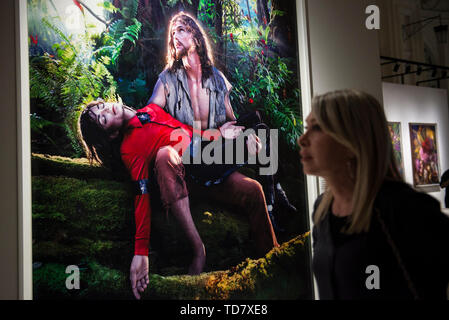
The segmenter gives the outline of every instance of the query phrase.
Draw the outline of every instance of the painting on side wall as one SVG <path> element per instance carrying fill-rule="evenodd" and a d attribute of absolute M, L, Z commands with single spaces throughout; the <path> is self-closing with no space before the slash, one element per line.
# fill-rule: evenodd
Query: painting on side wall
<path fill-rule="evenodd" d="M 437 139 L 436 134 L 436 123 L 410 123 L 409 125 L 411 142 L 412 161 L 413 173 L 413 180 L 414 186 L 421 186 L 438 185 L 440 173 L 439 164 Z"/>
<path fill-rule="evenodd" d="M 401 124 L 400 122 L 388 122 L 388 126 L 392 142 L 393 148 L 393 153 L 396 163 L 397 167 L 402 178 L 405 178 L 404 173 L 403 155 L 402 148 Z"/>

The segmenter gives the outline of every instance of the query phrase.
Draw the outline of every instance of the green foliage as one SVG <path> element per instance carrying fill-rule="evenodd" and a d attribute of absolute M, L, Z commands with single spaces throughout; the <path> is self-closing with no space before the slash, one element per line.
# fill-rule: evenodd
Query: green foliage
<path fill-rule="evenodd" d="M 225 33 L 227 33 L 231 32 L 242 25 L 243 21 L 244 21 L 240 13 L 240 7 L 238 2 L 234 0 L 224 0 L 222 1 L 223 11 L 224 25 Z"/>
<path fill-rule="evenodd" d="M 110 57 L 111 61 L 114 66 L 117 64 L 118 60 L 126 41 L 128 41 L 135 45 L 138 39 L 142 24 L 135 18 L 131 18 L 132 24 L 127 25 L 127 20 L 118 20 L 112 23 L 109 28 L 110 29 L 109 33 L 105 34 L 105 43 L 110 44 L 97 49 L 95 53 L 99 53 L 99 56 L 106 55 Z"/>
<path fill-rule="evenodd" d="M 266 115 L 266 119 L 271 128 L 280 129 L 280 135 L 291 148 L 296 148 L 296 141 L 302 132 L 302 122 L 300 112 L 300 93 L 297 87 L 297 76 L 291 69 L 292 61 L 269 53 L 275 46 L 269 38 L 270 28 L 266 27 L 253 27 L 237 30 L 233 35 L 229 48 L 230 65 L 232 65 L 231 74 L 234 87 L 231 93 L 231 100 L 235 105 L 240 106 L 238 113 L 247 109 L 259 109 Z"/>
<path fill-rule="evenodd" d="M 53 145 L 57 147 L 57 145 L 55 141 L 45 132 L 45 129 L 49 127 L 58 126 L 64 128 L 65 128 L 65 126 L 59 123 L 51 121 L 46 120 L 35 114 L 31 114 L 30 117 L 30 125 L 31 131 L 44 135 Z"/>
<path fill-rule="evenodd" d="M 79 142 L 77 128 L 77 121 L 81 105 L 101 97 L 107 100 L 115 100 L 119 99 L 116 80 L 117 65 L 119 57 L 125 49 L 129 52 L 132 47 L 136 45 L 142 25 L 136 18 L 138 7 L 138 0 L 131 0 L 121 11 L 114 7 L 108 2 L 102 3 L 103 7 L 111 12 L 119 11 L 123 18 L 117 20 L 110 25 L 110 32 L 97 36 L 89 33 L 87 28 L 84 35 L 79 36 L 75 39 L 72 35 L 66 35 L 57 22 L 59 18 L 54 18 L 50 21 L 46 16 L 40 21 L 41 29 L 46 30 L 53 36 L 49 39 L 53 42 L 50 52 L 30 58 L 30 96 L 37 109 L 36 116 L 31 118 L 33 133 L 36 137 L 35 141 L 46 140 L 55 147 L 58 144 L 67 145 L 66 138 L 71 148 L 71 155 L 76 157 L 83 155 L 83 149 Z M 119 91 L 125 93 L 130 103 L 140 104 L 140 100 L 148 99 L 145 79 L 142 75 L 140 78 L 120 81 Z M 49 128 L 56 123 L 60 123 L 62 130 L 49 132 Z"/>
<path fill-rule="evenodd" d="M 144 106 L 148 99 L 147 75 L 138 67 L 138 61 L 142 59 L 142 53 L 141 49 L 142 45 L 138 46 L 139 40 L 141 36 L 143 24 L 137 18 L 139 2 L 138 0 L 127 1 L 122 9 L 115 8 L 112 4 L 107 5 L 109 11 L 119 12 L 120 16 L 110 24 L 107 30 L 100 35 L 94 53 L 96 59 L 103 59 L 107 58 L 110 63 L 107 66 L 109 70 L 118 83 L 117 92 L 125 103 L 136 108 Z"/>
<path fill-rule="evenodd" d="M 66 299 L 100 299 L 104 297 L 111 299 L 132 299 L 132 292 L 126 287 L 129 283 L 128 276 L 121 270 L 112 269 L 93 261 L 72 260 L 70 263 L 78 266 L 80 271 L 80 289 L 76 290 L 68 290 L 66 287 L 66 280 L 69 274 L 65 273 L 67 265 L 56 263 L 46 263 L 39 267 L 36 267 L 33 271 L 33 286 L 34 284 L 33 297 L 36 299 L 53 299 L 56 297 Z"/>
<path fill-rule="evenodd" d="M 124 101 L 128 104 L 134 106 L 140 106 L 142 101 L 147 101 L 149 97 L 148 96 L 148 90 L 146 86 L 145 75 L 141 72 L 138 77 L 133 80 L 123 79 L 119 79 L 118 86 L 118 91 Z"/>
<path fill-rule="evenodd" d="M 67 36 L 47 19 L 42 19 L 42 25 L 51 30 L 62 40 L 52 46 L 56 56 L 46 53 L 42 56 L 30 58 L 30 98 L 41 101 L 44 109 L 42 113 L 47 115 L 47 121 L 57 120 L 64 123 L 66 134 L 72 146 L 75 155 L 80 156 L 83 152 L 77 137 L 77 122 L 78 114 L 81 105 L 100 97 L 107 99 L 116 99 L 116 82 L 106 67 L 109 62 L 107 58 L 93 59 L 92 50 L 92 41 L 88 34 L 80 37 L 80 41 L 74 42 L 71 36 Z M 32 129 L 35 133 L 39 127 L 33 124 Z M 36 123 L 36 117 L 33 118 L 32 122 Z"/>
<path fill-rule="evenodd" d="M 158 74 L 163 69 L 165 44 L 165 29 L 156 30 L 148 18 L 143 19 L 144 8 L 139 8 L 139 0 L 129 0 L 122 3 L 122 8 L 117 8 L 109 1 L 105 1 L 99 5 L 112 15 L 107 29 L 99 35 L 90 34 L 87 27 L 85 34 L 76 39 L 65 33 L 59 22 L 61 18 L 41 21 L 42 29 L 52 36 L 47 37 L 53 44 L 49 51 L 31 59 L 30 67 L 31 93 L 32 99 L 36 99 L 40 110 L 36 114 L 45 121 L 49 121 L 45 127 L 38 128 L 37 123 L 32 126 L 34 132 L 52 143 L 60 141 L 46 131 L 51 127 L 50 122 L 64 122 L 64 135 L 68 140 L 74 156 L 82 155 L 82 150 L 76 138 L 76 125 L 77 113 L 81 104 L 101 96 L 107 100 L 120 97 L 125 103 L 136 108 L 142 107 L 147 103 Z M 272 41 L 270 25 L 259 24 L 253 12 L 256 3 L 250 2 L 251 19 L 241 13 L 242 7 L 247 11 L 246 5 L 234 0 L 225 0 L 221 2 L 222 16 L 218 17 L 215 0 L 201 0 L 198 9 L 198 18 L 203 24 L 216 48 L 215 55 L 220 58 L 217 62 L 232 83 L 231 101 L 237 115 L 246 109 L 258 109 L 266 115 L 265 120 L 271 127 L 279 129 L 282 140 L 291 148 L 296 148 L 296 140 L 302 131 L 296 62 L 292 59 L 278 57 L 276 44 Z M 175 7 L 189 6 L 193 2 L 182 0 L 170 0 L 162 10 L 163 14 L 171 14 Z M 36 12 L 42 0 L 29 0 Z M 273 11 L 270 16 L 285 16 L 287 12 Z M 56 12 L 55 6 L 44 6 L 46 12 Z M 217 34 L 216 26 L 221 22 L 222 34 Z M 52 110 L 56 110 L 57 115 L 48 115 Z M 36 17 L 44 17 L 40 12 Z"/>
<path fill-rule="evenodd" d="M 198 18 L 199 20 L 207 25 L 211 25 L 217 15 L 217 12 L 213 0 L 201 0 L 199 4 L 198 13 L 199 11 Z"/>
<path fill-rule="evenodd" d="M 111 3 L 107 1 L 100 3 L 97 5 L 103 8 L 107 11 L 113 13 L 115 13 L 119 11 L 119 9 L 117 8 Z"/>
<path fill-rule="evenodd" d="M 35 44 L 31 41 L 29 41 L 29 47 L 30 55 L 33 56 L 41 55 L 45 52 L 53 53 L 51 45 L 59 40 L 58 35 L 53 32 L 53 30 L 46 28 L 42 28 L 42 20 L 44 17 L 55 16 L 53 23 L 58 26 L 59 29 L 63 29 L 64 27 L 58 11 L 53 0 L 27 0 L 27 14 L 28 32 L 30 36 L 37 40 L 37 44 Z"/>

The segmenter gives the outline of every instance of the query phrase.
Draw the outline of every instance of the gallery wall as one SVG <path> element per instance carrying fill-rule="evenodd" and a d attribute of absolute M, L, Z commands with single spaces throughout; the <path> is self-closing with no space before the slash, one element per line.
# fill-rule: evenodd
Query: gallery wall
<path fill-rule="evenodd" d="M 383 99 L 387 120 L 393 122 L 401 122 L 401 130 L 405 179 L 407 183 L 413 184 L 413 179 L 411 147 L 409 127 L 409 123 L 436 123 L 437 145 L 439 154 L 440 176 L 445 170 L 449 169 L 449 147 L 448 143 L 449 131 L 449 113 L 446 90 L 426 87 L 421 87 L 389 83 L 382 83 L 383 91 Z M 444 204 L 444 192 L 437 186 L 422 190 L 439 200 L 441 204 Z"/>
<path fill-rule="evenodd" d="M 366 8 L 374 3 L 370 0 L 306 0 L 308 39 L 308 63 L 309 73 L 302 73 L 303 78 L 306 74 L 310 77 L 310 92 L 311 96 L 322 94 L 331 91 L 350 88 L 358 89 L 369 93 L 382 102 L 382 93 L 380 59 L 379 51 L 378 30 L 374 29 L 370 30 L 366 28 L 366 21 L 369 16 L 366 12 Z M 323 179 L 317 182 L 315 177 L 307 176 L 309 201 L 312 205 L 316 197 L 325 190 Z M 310 100 L 303 99 L 303 112 L 305 117 L 310 111 Z M 302 93 L 306 94 L 304 89 L 308 86 L 301 83 Z M 309 204 L 309 209 L 312 210 L 313 206 Z M 304 70 L 304 66 L 300 67 Z"/>
<path fill-rule="evenodd" d="M 308 9 L 309 39 L 309 49 L 312 89 L 313 95 L 339 89 L 354 88 L 368 92 L 381 101 L 382 97 L 380 60 L 378 38 L 378 33 L 377 29 L 369 30 L 364 26 L 369 15 L 365 13 L 367 7 L 373 4 L 373 0 L 310 0 L 307 1 Z"/>
<path fill-rule="evenodd" d="M 2 101 L 0 123 L 0 135 L 1 139 L 0 148 L 0 242 L 0 299 L 18 299 L 18 218 L 17 214 L 18 206 L 18 199 L 17 194 L 18 188 L 17 173 L 17 123 L 16 94 L 15 31 L 15 0 L 4 0 L 2 3 L 2 9 L 0 23 L 0 34 L 2 41 L 2 50 L 0 50 L 0 101 Z"/>

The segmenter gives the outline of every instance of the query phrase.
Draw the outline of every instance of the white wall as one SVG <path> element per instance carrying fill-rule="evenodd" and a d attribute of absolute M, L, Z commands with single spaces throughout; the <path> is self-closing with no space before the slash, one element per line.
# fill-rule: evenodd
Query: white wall
<path fill-rule="evenodd" d="M 410 141 L 409 126 L 409 122 L 428 123 L 437 123 L 437 145 L 439 149 L 439 155 L 440 175 L 449 168 L 449 115 L 446 89 L 440 89 L 403 85 L 384 82 L 383 85 L 384 108 L 388 121 L 392 121 L 401 122 L 403 156 L 406 182 L 413 185 L 413 178 Z M 444 192 L 438 187 L 436 192 L 427 192 L 440 201 L 443 206 L 444 202 Z"/>
<path fill-rule="evenodd" d="M 364 26 L 368 16 L 365 12 L 368 6 L 374 4 L 374 0 L 307 0 L 308 12 L 309 42 L 309 54 L 313 94 L 321 94 L 326 92 L 340 89 L 353 88 L 366 91 L 382 102 L 381 74 L 378 35 L 378 30 L 369 30 Z"/>

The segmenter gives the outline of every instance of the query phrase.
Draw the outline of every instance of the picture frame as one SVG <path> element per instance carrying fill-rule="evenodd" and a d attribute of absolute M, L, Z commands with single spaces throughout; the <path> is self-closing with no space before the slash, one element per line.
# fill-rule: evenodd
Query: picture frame
<path fill-rule="evenodd" d="M 401 122 L 388 122 L 388 128 L 389 130 L 393 148 L 393 155 L 396 162 L 397 167 L 402 178 L 405 179 L 404 163 L 403 154 L 403 146 L 401 126 Z"/>
<path fill-rule="evenodd" d="M 416 187 L 426 187 L 439 185 L 440 177 L 440 172 L 437 124 L 435 123 L 409 123 L 411 154 L 413 178 L 413 185 Z"/>
<path fill-rule="evenodd" d="M 307 42 L 305 39 L 306 35 L 306 31 L 301 28 L 302 26 L 306 26 L 305 17 L 304 5 L 304 1 L 296 1 L 296 14 L 300 14 L 296 18 L 298 21 L 297 31 L 298 33 L 298 41 L 300 45 L 301 50 L 299 50 L 297 58 L 300 65 L 304 67 L 305 72 L 307 72 L 307 67 L 305 62 L 307 53 Z M 31 38 L 30 35 L 25 35 L 24 38 L 22 34 L 22 43 L 26 43 L 27 39 L 30 46 L 37 42 L 38 37 L 34 35 Z M 301 100 L 304 101 L 310 100 L 309 94 L 310 94 L 309 88 L 304 87 L 302 88 L 305 93 Z M 21 16 L 23 20 L 23 11 L 26 10 L 26 1 L 21 1 Z M 31 211 L 28 216 L 25 216 L 28 222 L 28 226 L 31 226 Z M 304 79 L 308 77 L 308 75 L 301 75 L 301 86 L 304 82 L 308 83 Z M 25 113 L 24 119 L 22 121 L 26 123 L 27 113 Z M 34 290 L 29 288 L 30 284 L 28 283 L 28 287 L 27 291 L 29 292 Z M 30 273 L 30 265 L 26 268 L 28 271 L 28 276 Z M 40 267 L 38 264 L 34 265 L 36 269 Z M 78 10 L 71 5 L 73 10 Z M 40 168 L 37 172 L 43 172 Z M 31 187 L 31 180 L 30 178 L 29 186 Z M 31 240 L 29 235 L 28 237 L 28 241 Z M 28 277 L 28 281 L 32 278 L 33 277 Z M 39 37 L 39 41 L 41 41 L 42 37 Z M 307 215 L 306 219 L 307 221 L 309 217 Z M 32 250 L 28 248 L 29 252 Z M 35 170 L 35 167 L 31 169 Z M 312 278 L 310 274 L 310 279 Z M 26 102 L 23 103 L 26 105 Z M 313 295 L 313 291 L 311 294 Z"/>

